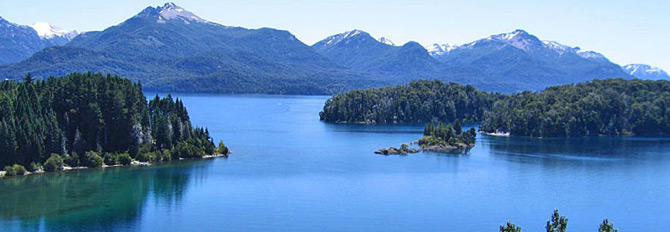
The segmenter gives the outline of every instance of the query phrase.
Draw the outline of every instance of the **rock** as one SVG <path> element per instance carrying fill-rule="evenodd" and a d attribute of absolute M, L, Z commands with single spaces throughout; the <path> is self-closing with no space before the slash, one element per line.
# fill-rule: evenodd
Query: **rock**
<path fill-rule="evenodd" d="M 390 148 L 385 148 L 375 151 L 375 154 L 390 155 L 405 155 L 409 153 L 417 153 L 421 151 L 422 150 L 411 148 L 401 149 L 393 147 L 388 147 Z"/>
<path fill-rule="evenodd" d="M 423 151 L 442 153 L 455 154 L 459 154 L 465 152 L 474 147 L 474 145 L 470 145 L 461 143 L 456 143 L 458 144 L 450 145 L 440 145 L 424 146 Z"/>

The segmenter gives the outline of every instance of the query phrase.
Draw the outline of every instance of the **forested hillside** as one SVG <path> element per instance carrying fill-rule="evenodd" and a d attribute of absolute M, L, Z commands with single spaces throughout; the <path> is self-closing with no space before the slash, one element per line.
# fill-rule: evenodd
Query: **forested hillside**
<path fill-rule="evenodd" d="M 670 131 L 670 81 L 654 81 L 611 79 L 609 80 L 600 80 L 574 85 L 565 85 L 548 88 L 540 92 L 525 92 L 513 95 L 495 103 L 491 109 L 483 118 L 480 130 L 487 132 L 508 132 L 513 135 L 540 137 L 570 137 L 596 135 L 668 135 Z"/>
<path fill-rule="evenodd" d="M 565 85 L 550 87 L 542 91 L 527 91 L 512 95 L 489 93 L 477 90 L 472 87 L 438 81 L 415 81 L 408 85 L 378 89 L 356 90 L 334 96 L 326 102 L 323 110 L 320 114 L 321 119 L 327 122 L 350 123 L 403 123 L 436 121 L 441 122 L 452 122 L 456 119 L 481 123 L 480 131 L 507 133 L 512 135 L 542 137 L 570 137 L 604 135 L 668 135 L 670 131 L 670 81 L 609 79 L 593 81 L 574 85 Z"/>
<path fill-rule="evenodd" d="M 44 163 L 50 156 L 71 166 L 100 166 L 103 156 L 106 164 L 116 164 L 120 153 L 127 153 L 134 159 L 145 161 L 158 161 L 176 158 L 196 157 L 215 153 L 216 149 L 207 131 L 201 128 L 195 128 L 191 125 L 187 111 L 179 99 L 175 100 L 170 96 L 161 99 L 157 97 L 147 103 L 140 84 L 122 78 L 89 73 L 83 74 L 74 73 L 61 78 L 49 78 L 43 81 L 35 81 L 29 76 L 22 82 L 6 81 L 0 82 L 0 166 L 16 164 L 34 167 Z"/>
<path fill-rule="evenodd" d="M 445 122 L 451 122 L 457 119 L 473 122 L 480 121 L 483 113 L 491 107 L 496 100 L 501 99 L 504 95 L 476 90 L 473 86 L 454 83 L 447 83 L 437 80 L 431 81 L 414 81 L 406 85 L 376 89 L 356 90 L 336 95 L 327 101 L 320 115 L 321 120 L 328 122 L 355 123 L 405 123 L 438 121 Z"/>

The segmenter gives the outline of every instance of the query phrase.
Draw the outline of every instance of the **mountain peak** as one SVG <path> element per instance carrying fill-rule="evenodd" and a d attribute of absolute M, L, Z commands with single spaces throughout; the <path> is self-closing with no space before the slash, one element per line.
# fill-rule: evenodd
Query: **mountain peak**
<path fill-rule="evenodd" d="M 633 76 L 638 78 L 645 79 L 654 79 L 652 80 L 666 79 L 664 80 L 670 79 L 670 76 L 663 70 L 661 68 L 645 64 L 629 64 L 622 67 L 624 71 Z"/>
<path fill-rule="evenodd" d="M 170 20 L 182 20 L 186 24 L 190 24 L 191 22 L 204 23 L 209 23 L 208 21 L 201 18 L 189 11 L 188 11 L 172 2 L 166 2 L 163 6 L 155 7 L 149 7 L 139 13 L 136 17 L 142 17 L 157 18 L 157 23 L 165 23 Z"/>
<path fill-rule="evenodd" d="M 63 29 L 53 26 L 50 24 L 46 22 L 38 22 L 34 24 L 29 26 L 35 30 L 40 38 L 47 39 L 51 39 L 55 37 L 62 37 L 66 38 L 70 40 L 79 34 L 76 30 L 72 31 L 63 30 Z"/>
<path fill-rule="evenodd" d="M 521 29 L 518 29 L 512 32 L 494 35 L 488 38 L 488 40 L 491 40 L 506 43 L 506 44 L 520 49 L 525 51 L 529 51 L 531 44 L 542 44 L 542 42 L 536 37 Z"/>
<path fill-rule="evenodd" d="M 163 8 L 181 8 L 179 7 L 174 3 L 172 2 L 168 2 L 164 4 Z"/>
<path fill-rule="evenodd" d="M 386 45 L 395 46 L 395 43 L 388 39 L 389 38 L 383 37 L 378 38 L 380 39 L 376 39 L 381 43 L 386 44 Z"/>
<path fill-rule="evenodd" d="M 453 50 L 458 48 L 460 46 L 458 46 L 451 44 L 439 44 L 435 43 L 435 44 L 428 46 L 424 47 L 429 53 L 432 56 L 439 56 L 447 54 Z"/>
<path fill-rule="evenodd" d="M 321 41 L 317 42 L 314 46 L 321 47 L 328 47 L 336 45 L 342 43 L 348 44 L 352 41 L 356 41 L 358 42 L 371 40 L 372 41 L 379 41 L 375 39 L 369 34 L 363 30 L 353 30 L 331 36 Z"/>

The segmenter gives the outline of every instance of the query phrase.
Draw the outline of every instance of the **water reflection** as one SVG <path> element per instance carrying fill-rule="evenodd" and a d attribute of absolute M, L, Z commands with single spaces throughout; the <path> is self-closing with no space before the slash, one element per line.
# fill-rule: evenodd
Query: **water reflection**
<path fill-rule="evenodd" d="M 574 138 L 546 138 L 482 136 L 481 145 L 486 146 L 493 156 L 502 159 L 519 162 L 527 162 L 547 160 L 558 162 L 582 162 L 587 161 L 612 162 L 616 162 L 628 160 L 637 160 L 641 157 L 650 158 L 647 156 L 661 154 L 670 148 L 670 138 L 600 137 Z M 667 157 L 658 157 L 663 159 Z"/>
<path fill-rule="evenodd" d="M 132 230 L 138 226 L 138 221 L 149 196 L 153 196 L 155 201 L 167 204 L 179 204 L 188 189 L 189 183 L 198 178 L 203 178 L 212 161 L 189 161 L 175 164 L 141 168 L 116 168 L 100 170 L 90 170 L 12 178 L 0 181 L 0 221 L 4 221 L 2 227 L 23 231 L 63 231 Z"/>

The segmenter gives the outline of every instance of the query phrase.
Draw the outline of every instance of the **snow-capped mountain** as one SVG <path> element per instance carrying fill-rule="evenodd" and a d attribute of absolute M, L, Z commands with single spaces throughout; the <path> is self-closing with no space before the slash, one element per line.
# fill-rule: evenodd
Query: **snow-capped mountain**
<path fill-rule="evenodd" d="M 385 37 L 381 37 L 377 39 L 380 43 L 387 44 L 385 45 L 395 46 L 395 43 L 393 42 L 389 39 Z"/>
<path fill-rule="evenodd" d="M 252 29 L 225 26 L 207 21 L 184 9 L 170 2 L 162 6 L 146 8 L 136 15 L 116 25 L 101 31 L 83 33 L 66 45 L 45 49 L 20 62 L 0 67 L 0 72 L 5 77 L 19 79 L 29 72 L 37 79 L 51 76 L 61 76 L 71 72 L 99 72 L 122 76 L 142 83 L 143 87 L 154 90 L 167 91 L 179 90 L 197 92 L 314 94 L 331 94 L 335 92 L 329 86 L 343 85 L 342 78 L 352 78 L 350 74 L 340 75 L 340 67 L 297 39 L 291 32 L 268 28 Z M 357 84 L 367 82 L 362 78 L 358 78 Z"/>
<path fill-rule="evenodd" d="M 652 66 L 645 64 L 629 64 L 622 67 L 624 71 L 635 77 L 642 79 L 661 80 L 666 80 L 670 79 L 668 73 L 658 67 Z"/>
<path fill-rule="evenodd" d="M 381 37 L 376 39 L 366 32 L 359 30 L 353 30 L 328 37 L 312 45 L 315 50 L 336 63 L 345 67 L 359 71 L 378 73 L 385 73 L 382 75 L 387 77 L 390 75 L 403 78 L 427 78 L 426 73 L 433 73 L 440 64 L 428 54 L 422 46 L 414 42 L 409 42 L 402 46 L 397 46 L 385 37 Z"/>
<path fill-rule="evenodd" d="M 449 53 L 451 51 L 457 48 L 458 46 L 450 44 L 432 44 L 434 45 L 426 46 L 425 48 L 429 53 L 433 57 L 445 55 Z"/>
<path fill-rule="evenodd" d="M 199 23 L 210 23 L 210 22 L 199 17 L 193 13 L 182 8 L 171 2 L 168 2 L 162 6 L 156 7 L 149 7 L 144 10 L 134 17 L 155 17 L 158 23 L 165 23 L 170 20 L 180 20 L 187 24 L 194 22 Z"/>
<path fill-rule="evenodd" d="M 448 55 L 451 51 L 459 49 L 472 49 L 476 47 L 487 46 L 494 46 L 495 49 L 501 49 L 504 47 L 512 47 L 528 53 L 538 52 L 538 50 L 553 51 L 556 55 L 560 57 L 567 54 L 577 55 L 582 58 L 600 62 L 609 62 L 605 56 L 599 53 L 592 51 L 585 51 L 578 47 L 572 47 L 553 41 L 543 41 L 523 30 L 518 29 L 512 32 L 493 35 L 484 39 L 479 40 L 459 46 L 448 44 L 434 44 L 425 48 L 430 52 L 430 54 L 438 59 L 442 56 Z"/>
<path fill-rule="evenodd" d="M 13 63 L 24 59 L 38 51 L 46 47 L 64 45 L 70 41 L 77 35 L 77 31 L 67 31 L 53 27 L 47 23 L 38 23 L 29 26 L 12 23 L 0 17 L 0 64 Z"/>
<path fill-rule="evenodd" d="M 48 40 L 53 39 L 57 37 L 61 37 L 66 39 L 71 40 L 79 34 L 77 30 L 70 31 L 66 30 L 53 26 L 50 24 L 46 22 L 38 22 L 30 26 L 29 24 L 29 26 L 35 30 L 40 38 Z"/>

